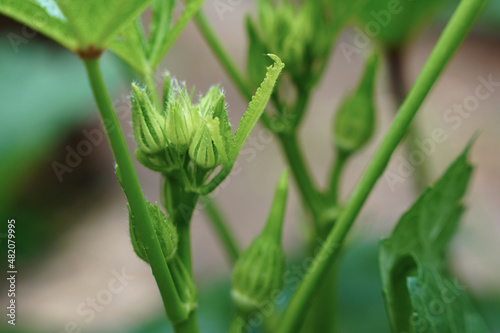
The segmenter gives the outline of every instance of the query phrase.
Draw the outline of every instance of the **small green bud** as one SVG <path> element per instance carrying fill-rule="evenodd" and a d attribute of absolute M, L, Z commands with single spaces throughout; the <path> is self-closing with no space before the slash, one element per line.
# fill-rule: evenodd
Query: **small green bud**
<path fill-rule="evenodd" d="M 189 156 L 197 165 L 207 169 L 213 169 L 222 162 L 227 162 L 227 155 L 232 139 L 231 126 L 229 122 L 223 93 L 218 86 L 210 88 L 205 95 L 200 97 L 198 106 L 201 117 L 189 148 Z"/>
<path fill-rule="evenodd" d="M 375 110 L 373 97 L 374 93 L 374 86 L 376 75 L 376 71 L 379 60 L 378 54 L 374 53 L 367 61 L 362 79 L 356 91 L 347 97 L 342 103 L 334 119 L 333 131 L 334 135 L 334 142 L 338 149 L 349 154 L 358 150 L 368 142 L 374 132 L 375 114 Z"/>
<path fill-rule="evenodd" d="M 263 231 L 250 245 L 242 254 L 237 261 L 233 272 L 232 281 L 232 288 L 231 295 L 237 310 L 240 314 L 245 315 L 260 308 L 264 302 L 272 300 L 283 287 L 283 277 L 285 270 L 285 261 L 284 252 L 281 245 L 281 237 L 288 185 L 286 170 L 281 177 L 277 187 L 272 207 L 265 227 Z"/>
<path fill-rule="evenodd" d="M 178 240 L 178 235 L 175 227 L 171 220 L 160 210 L 157 204 L 152 204 L 148 202 L 147 204 L 149 213 L 155 229 L 162 251 L 167 262 L 174 258 L 177 252 Z M 129 214 L 130 234 L 134 250 L 139 257 L 145 261 L 149 262 L 147 255 L 146 248 L 151 240 L 144 240 L 137 228 L 136 224 L 141 222 L 137 221 L 129 207 Z"/>
<path fill-rule="evenodd" d="M 165 117 L 158 112 L 151 102 L 145 90 L 140 88 L 136 85 L 132 84 L 133 95 L 132 98 L 132 116 L 134 135 L 139 148 L 146 153 L 152 154 L 161 151 L 167 147 L 167 141 L 164 132 L 166 121 Z"/>
<path fill-rule="evenodd" d="M 171 85 L 165 93 L 169 95 L 166 99 L 167 129 L 166 131 L 168 139 L 171 145 L 177 149 L 179 153 L 183 153 L 188 149 L 194 133 L 196 126 L 198 115 L 196 107 L 191 104 L 191 98 L 185 86 L 180 87 L 176 79 L 171 81 Z"/>
<path fill-rule="evenodd" d="M 219 155 L 217 154 L 217 150 L 213 142 L 211 133 L 209 127 L 207 123 L 207 119 L 201 119 L 200 123 L 189 148 L 189 155 L 192 160 L 199 166 L 203 168 L 210 169 L 215 168 L 219 163 Z"/>

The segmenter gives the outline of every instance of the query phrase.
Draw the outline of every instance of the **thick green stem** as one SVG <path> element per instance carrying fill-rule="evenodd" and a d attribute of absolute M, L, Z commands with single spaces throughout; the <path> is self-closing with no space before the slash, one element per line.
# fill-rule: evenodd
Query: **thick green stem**
<path fill-rule="evenodd" d="M 105 126 L 106 132 L 114 157 L 119 169 L 123 189 L 129 203 L 130 207 L 138 222 L 137 227 L 139 232 L 143 235 L 144 239 L 152 240 L 146 250 L 153 274 L 157 282 L 168 317 L 174 322 L 183 321 L 186 315 L 186 311 L 183 307 L 178 296 L 169 270 L 165 260 L 155 232 L 137 176 L 125 139 L 102 77 L 97 58 L 83 60 L 86 68 L 91 87 L 102 119 Z"/>
<path fill-rule="evenodd" d="M 188 318 L 188 319 L 180 323 L 173 325 L 175 333 L 198 333 L 199 331 L 197 319 L 197 311 L 196 309 L 192 311 L 191 312 Z"/>
<path fill-rule="evenodd" d="M 222 214 L 219 207 L 214 200 L 208 197 L 205 197 L 204 200 L 206 212 L 221 242 L 225 249 L 231 263 L 235 263 L 239 256 L 240 250 L 235 238 L 231 230 L 230 229 L 229 224 Z"/>
<path fill-rule="evenodd" d="M 407 92 L 403 72 L 402 48 L 391 48 L 386 51 L 386 55 L 388 62 L 390 84 L 393 92 L 396 109 L 397 110 L 403 102 Z M 427 168 L 425 163 L 414 166 L 416 171 L 412 178 L 414 187 L 416 192 L 419 193 L 427 186 L 428 176 Z M 419 148 L 415 143 L 419 136 L 419 133 L 417 123 L 413 122 L 410 126 L 407 132 L 407 136 L 405 148 L 408 154 L 412 153 L 414 151 L 419 150 Z"/>
<path fill-rule="evenodd" d="M 187 223 L 176 223 L 179 237 L 178 250 L 178 254 L 182 261 L 184 265 L 192 277 L 193 276 L 192 261 L 191 256 L 190 225 Z"/>
<path fill-rule="evenodd" d="M 179 235 L 178 254 L 182 261 L 185 267 L 192 277 L 192 264 L 191 253 L 190 230 L 190 221 L 199 197 L 199 195 L 195 193 L 185 191 L 184 184 L 179 183 L 177 180 L 180 176 L 168 175 L 164 175 L 164 180 L 162 194 L 162 198 L 163 204 L 176 226 Z"/>
<path fill-rule="evenodd" d="M 346 205 L 333 229 L 328 236 L 324 246 L 318 254 L 284 312 L 277 333 L 297 332 L 300 327 L 317 287 L 323 280 L 333 259 L 338 252 L 344 239 L 372 189 L 377 181 L 384 171 L 394 151 L 405 134 L 413 118 L 435 82 L 465 37 L 486 2 L 485 0 L 462 0 L 440 38 L 411 90 L 400 109 L 380 146 L 363 176 Z"/>

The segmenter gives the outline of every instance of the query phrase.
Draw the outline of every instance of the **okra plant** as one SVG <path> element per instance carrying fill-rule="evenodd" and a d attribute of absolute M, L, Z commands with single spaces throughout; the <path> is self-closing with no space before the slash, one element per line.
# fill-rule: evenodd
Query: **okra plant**
<path fill-rule="evenodd" d="M 325 315 L 325 309 L 334 309 L 336 268 L 342 245 L 366 200 L 404 136 L 423 101 L 473 25 L 486 0 L 462 0 L 450 19 L 360 180 L 345 202 L 338 194 L 344 169 L 352 156 L 363 149 L 374 135 L 377 113 L 374 92 L 382 55 L 377 48 L 369 55 L 356 88 L 345 96 L 333 118 L 332 135 L 328 140 L 335 157 L 328 183 L 321 186 L 315 184 L 304 159 L 297 134 L 314 92 L 325 71 L 340 32 L 352 22 L 363 21 L 362 8 L 369 5 L 386 6 L 392 1 L 336 0 L 256 0 L 257 11 L 243 22 L 248 36 L 248 56 L 246 69 L 242 71 L 234 63 L 202 12 L 203 0 L 82 0 L 1 0 L 0 11 L 53 39 L 80 57 L 84 65 L 102 119 L 107 125 L 107 135 L 116 163 L 116 174 L 127 200 L 131 243 L 138 257 L 150 265 L 163 301 L 166 315 L 177 333 L 205 331 L 197 322 L 198 301 L 191 260 L 190 221 L 197 202 L 203 199 L 233 265 L 231 298 L 235 309 L 229 332 L 336 332 L 334 313 Z M 380 243 L 379 263 L 388 319 L 394 332 L 487 332 L 488 328 L 463 290 L 456 287 L 457 301 L 447 303 L 441 315 L 429 316 L 425 309 L 439 294 L 444 286 L 454 286 L 444 261 L 446 248 L 456 229 L 463 207 L 461 203 L 472 169 L 466 159 L 473 141 L 434 185 L 425 189 L 415 203 L 401 218 L 391 235 Z M 259 120 L 279 141 L 288 165 L 277 183 L 274 200 L 264 228 L 243 252 L 219 214 L 216 203 L 208 197 L 229 175 L 246 140 Z M 225 92 L 216 82 L 207 92 L 188 91 L 185 83 L 175 78 L 175 67 L 159 75 L 159 64 L 191 18 L 195 21 L 200 31 L 241 94 L 250 103 L 238 126 L 231 125 Z M 133 154 L 139 162 L 162 177 L 160 203 L 146 202 L 129 151 L 100 71 L 99 58 L 108 49 L 120 57 L 136 72 L 138 80 L 131 83 L 132 125 L 137 148 Z M 305 244 L 314 260 L 284 309 L 273 305 L 283 288 L 286 258 L 282 245 L 282 233 L 289 178 L 296 184 L 309 223 L 311 244 Z M 392 35 L 382 34 L 392 48 L 414 27 L 404 17 L 397 24 L 409 24 Z M 149 26 L 145 28 L 142 12 L 152 10 Z M 265 313 L 264 320 L 257 324 L 252 320 L 256 313 Z M 317 239 L 323 240 L 320 251 L 312 250 Z M 177 7 L 183 8 L 179 16 L 173 14 Z M 415 11 L 415 21 L 422 11 Z"/>

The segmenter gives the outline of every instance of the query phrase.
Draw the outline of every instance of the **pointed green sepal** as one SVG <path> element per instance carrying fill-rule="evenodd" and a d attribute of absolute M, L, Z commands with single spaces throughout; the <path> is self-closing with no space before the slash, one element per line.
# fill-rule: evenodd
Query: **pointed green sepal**
<path fill-rule="evenodd" d="M 242 254 L 237 261 L 233 272 L 232 281 L 232 289 L 231 293 L 233 302 L 239 314 L 244 316 L 258 309 L 266 302 L 272 301 L 280 292 L 283 286 L 283 276 L 285 272 L 285 261 L 284 252 L 281 245 L 281 237 L 288 187 L 288 172 L 284 171 L 277 186 L 273 203 L 266 225 L 263 231 L 250 245 Z"/>
<path fill-rule="evenodd" d="M 158 112 L 151 102 L 145 90 L 140 88 L 136 85 L 132 84 L 133 95 L 132 98 L 132 116 L 134 135 L 139 148 L 146 153 L 150 153 L 151 154 L 159 152 L 167 147 L 167 141 L 164 132 L 166 121 L 165 117 Z"/>

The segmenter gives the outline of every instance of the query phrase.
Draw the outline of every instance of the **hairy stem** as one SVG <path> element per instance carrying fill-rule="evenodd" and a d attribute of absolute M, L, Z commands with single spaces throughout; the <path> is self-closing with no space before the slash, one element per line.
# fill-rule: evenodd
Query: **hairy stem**
<path fill-rule="evenodd" d="M 146 250 L 152 271 L 160 291 L 167 315 L 171 321 L 176 322 L 184 320 L 186 313 L 177 294 L 170 272 L 167 265 L 146 206 L 146 201 L 142 192 L 137 176 L 124 136 L 101 74 L 98 59 L 94 58 L 83 60 L 86 68 L 90 84 L 102 119 L 105 126 L 107 136 L 116 162 L 120 171 L 122 186 L 132 211 L 138 222 L 137 227 L 139 232 L 143 235 L 144 239 L 152 240 Z"/>
<path fill-rule="evenodd" d="M 446 27 L 423 68 L 412 89 L 403 103 L 392 124 L 362 178 L 358 184 L 333 229 L 329 234 L 325 242 L 325 246 L 321 249 L 284 312 L 277 333 L 284 333 L 295 332 L 299 330 L 317 287 L 324 279 L 330 265 L 363 205 L 375 184 L 385 169 L 394 151 L 404 136 L 411 122 L 428 93 L 442 71 L 462 42 L 486 2 L 485 0 L 462 0 Z"/>

